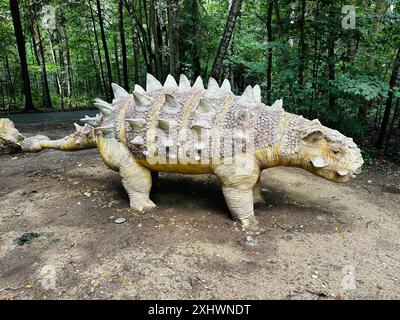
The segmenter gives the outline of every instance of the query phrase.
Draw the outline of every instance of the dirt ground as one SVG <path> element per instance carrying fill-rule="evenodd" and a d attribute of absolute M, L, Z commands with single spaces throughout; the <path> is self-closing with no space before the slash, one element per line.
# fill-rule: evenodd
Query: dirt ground
<path fill-rule="evenodd" d="M 230 218 L 217 180 L 212 176 L 203 175 L 191 176 L 160 174 L 159 185 L 152 191 L 152 200 L 159 206 L 153 211 L 140 215 L 129 208 L 129 201 L 117 174 L 104 165 L 95 149 L 72 153 L 65 153 L 49 150 L 36 154 L 0 156 L 0 299 L 370 299 L 400 299 L 400 226 L 399 217 L 400 197 L 400 168 L 388 162 L 381 162 L 364 168 L 364 172 L 356 179 L 346 184 L 335 184 L 298 169 L 276 168 L 264 171 L 262 176 L 263 192 L 266 203 L 256 205 L 256 215 L 265 232 L 250 238 Z M 41 133 L 57 138 L 74 130 L 72 125 L 42 126 L 17 126 L 26 136 Z M 40 236 L 20 246 L 12 241 L 27 232 L 35 232 Z M 125 223 L 115 224 L 116 218 L 126 218 Z"/>

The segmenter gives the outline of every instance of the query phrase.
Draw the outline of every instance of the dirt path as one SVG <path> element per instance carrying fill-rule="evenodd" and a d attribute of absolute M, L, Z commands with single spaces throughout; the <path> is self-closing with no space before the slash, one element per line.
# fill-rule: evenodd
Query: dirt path
<path fill-rule="evenodd" d="M 367 167 L 359 178 L 347 184 L 334 184 L 297 169 L 279 168 L 263 171 L 262 180 L 266 204 L 256 205 L 256 213 L 262 226 L 266 226 L 266 232 L 255 237 L 256 243 L 246 240 L 246 235 L 230 219 L 217 180 L 210 176 L 161 175 L 160 184 L 151 195 L 158 208 L 146 214 L 139 214 L 129 209 L 128 198 L 121 185 L 117 174 L 108 169 L 101 161 L 95 149 L 73 153 L 46 151 L 42 153 L 0 157 L 0 299 L 67 299 L 125 298 L 138 299 L 196 299 L 200 298 L 233 299 L 249 298 L 310 299 L 400 298 L 400 229 L 399 214 L 400 196 L 397 192 L 400 179 L 400 169 L 388 163 Z M 72 126 L 46 127 L 20 127 L 27 134 L 42 132 L 56 138 L 72 130 Z M 13 240 L 27 232 L 35 232 L 41 236 L 21 246 L 13 244 Z M 126 223 L 116 224 L 114 219 L 124 217 Z"/>

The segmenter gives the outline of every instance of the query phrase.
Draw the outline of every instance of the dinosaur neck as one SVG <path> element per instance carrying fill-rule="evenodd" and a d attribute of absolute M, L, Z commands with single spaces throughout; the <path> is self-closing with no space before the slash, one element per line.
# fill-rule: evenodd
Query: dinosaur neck
<path fill-rule="evenodd" d="M 278 128 L 276 131 L 278 135 L 276 142 L 273 146 L 262 148 L 256 151 L 255 155 L 259 162 L 260 162 L 263 169 L 279 166 L 287 166 L 304 168 L 306 164 L 298 155 L 295 151 L 296 145 L 296 134 L 294 133 L 296 122 L 302 120 L 299 116 L 286 112 L 285 112 L 279 124 L 277 124 Z"/>

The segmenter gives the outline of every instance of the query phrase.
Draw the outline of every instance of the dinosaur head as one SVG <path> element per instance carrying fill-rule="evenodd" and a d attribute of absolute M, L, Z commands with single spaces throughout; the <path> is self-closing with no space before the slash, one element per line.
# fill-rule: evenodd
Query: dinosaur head
<path fill-rule="evenodd" d="M 300 167 L 317 175 L 332 181 L 339 182 L 347 182 L 357 174 L 361 173 L 361 167 L 364 162 L 360 150 L 351 138 L 345 136 L 339 132 L 321 125 L 318 120 L 311 121 L 304 119 L 298 129 L 298 151 L 296 156 L 300 161 Z"/>

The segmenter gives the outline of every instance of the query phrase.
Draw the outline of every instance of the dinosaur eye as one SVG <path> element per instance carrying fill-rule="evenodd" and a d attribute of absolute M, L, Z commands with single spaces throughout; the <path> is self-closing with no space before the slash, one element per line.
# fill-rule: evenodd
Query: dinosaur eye
<path fill-rule="evenodd" d="M 342 150 L 339 148 L 331 148 L 331 150 L 334 155 L 338 155 L 342 154 Z"/>

